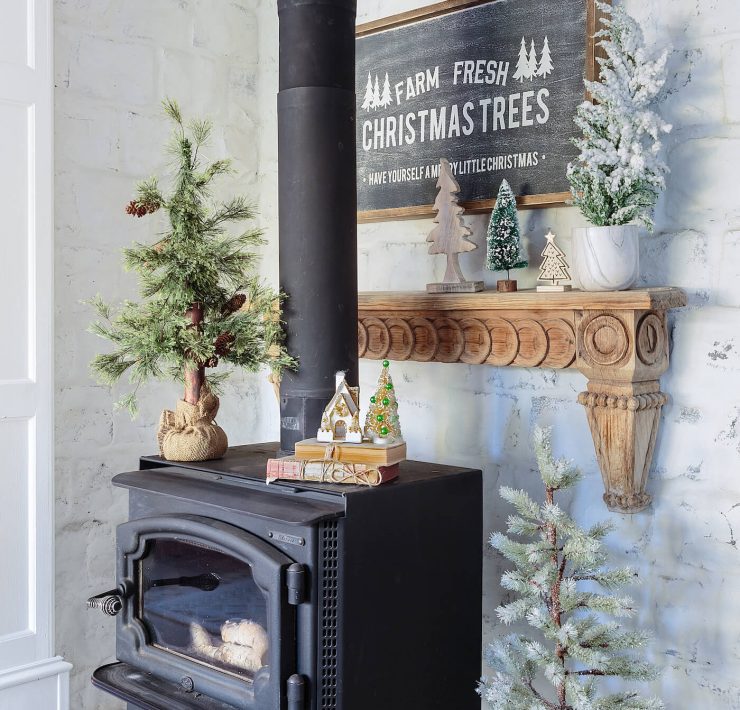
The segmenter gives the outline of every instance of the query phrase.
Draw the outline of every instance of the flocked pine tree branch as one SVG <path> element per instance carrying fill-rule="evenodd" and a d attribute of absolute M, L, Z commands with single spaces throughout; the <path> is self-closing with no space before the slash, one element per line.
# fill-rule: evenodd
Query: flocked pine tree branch
<path fill-rule="evenodd" d="M 536 429 L 534 442 L 538 465 L 545 488 L 545 503 L 537 503 L 524 491 L 503 487 L 500 494 L 517 512 L 508 519 L 508 535 L 493 533 L 490 544 L 515 565 L 513 569 L 504 573 L 500 584 L 517 598 L 499 607 L 497 614 L 502 623 L 526 622 L 539 633 L 537 639 L 514 633 L 493 643 L 485 654 L 494 676 L 482 680 L 478 691 L 494 710 L 656 710 L 664 706 L 657 698 L 644 698 L 633 692 L 597 694 L 597 678 L 610 676 L 632 681 L 648 681 L 657 677 L 656 669 L 636 656 L 635 651 L 645 648 L 648 638 L 643 632 L 622 628 L 619 623 L 604 617 L 628 617 L 634 613 L 634 604 L 630 597 L 614 593 L 635 581 L 635 573 L 627 568 L 609 569 L 602 541 L 611 528 L 603 522 L 584 530 L 557 505 L 555 498 L 560 491 L 573 487 L 580 479 L 580 472 L 566 461 L 555 459 L 552 453 L 549 430 Z"/>
<path fill-rule="evenodd" d="M 599 82 L 585 82 L 594 102 L 585 102 L 578 108 L 575 122 L 583 135 L 573 140 L 580 152 L 578 159 L 567 167 L 573 202 L 591 224 L 598 226 L 621 225 L 636 221 L 652 229 L 654 204 L 665 187 L 665 178 L 668 168 L 660 156 L 662 146 L 661 135 L 670 132 L 671 128 L 653 109 L 661 100 L 666 77 L 667 49 L 658 58 L 651 58 L 648 54 L 640 27 L 621 6 L 613 8 L 608 4 L 597 2 L 604 14 L 603 29 L 595 34 L 606 56 L 597 58 L 600 66 Z"/>
<path fill-rule="evenodd" d="M 207 375 L 205 371 L 225 365 L 255 371 L 265 364 L 278 374 L 285 368 L 295 367 L 295 361 L 284 348 L 280 306 L 282 295 L 260 283 L 254 272 L 257 257 L 253 250 L 263 243 L 261 230 L 253 228 L 233 234 L 226 231 L 230 225 L 252 219 L 256 212 L 244 197 L 235 197 L 223 203 L 214 203 L 210 197 L 213 180 L 232 171 L 229 160 L 218 160 L 203 166 L 200 152 L 207 144 L 212 128 L 210 121 L 196 120 L 185 124 L 178 104 L 167 98 L 163 108 L 175 127 L 167 148 L 176 166 L 170 193 L 165 195 L 156 176 L 140 182 L 126 212 L 139 218 L 162 210 L 168 215 L 168 228 L 154 245 L 136 244 L 124 251 L 124 266 L 139 275 L 141 302 L 126 301 L 114 310 L 98 296 L 91 302 L 99 317 L 90 330 L 113 343 L 113 351 L 94 357 L 91 368 L 101 382 L 112 385 L 128 374 L 133 390 L 119 402 L 135 414 L 137 388 L 149 379 L 167 377 L 186 384 L 184 399 L 191 404 L 197 403 L 203 386 L 217 389 L 229 373 L 224 367 Z"/>

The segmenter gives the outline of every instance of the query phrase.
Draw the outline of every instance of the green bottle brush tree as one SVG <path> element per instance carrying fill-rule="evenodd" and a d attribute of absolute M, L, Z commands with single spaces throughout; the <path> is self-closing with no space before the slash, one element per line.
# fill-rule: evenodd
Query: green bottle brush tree
<path fill-rule="evenodd" d="M 138 184 L 136 197 L 127 205 L 126 212 L 138 218 L 164 210 L 170 225 L 155 244 L 137 244 L 123 251 L 125 268 L 136 272 L 140 279 L 141 302 L 126 301 L 114 310 L 99 296 L 92 301 L 100 319 L 92 324 L 91 331 L 114 344 L 113 351 L 95 356 L 90 367 L 101 383 L 113 385 L 127 373 L 133 389 L 118 402 L 136 416 L 138 387 L 153 378 L 168 378 L 184 384 L 184 395 L 176 414 L 170 413 L 168 428 L 183 428 L 197 419 L 204 427 L 213 425 L 218 403 L 215 393 L 231 372 L 222 365 L 242 368 L 253 372 L 266 365 L 278 376 L 283 369 L 295 367 L 295 361 L 284 348 L 280 306 L 281 294 L 261 283 L 255 273 L 257 256 L 254 250 L 263 243 L 261 230 L 250 227 L 231 235 L 226 226 L 253 219 L 255 211 L 243 196 L 215 204 L 210 194 L 214 179 L 232 172 L 229 160 L 219 160 L 203 165 L 200 153 L 211 135 L 212 125 L 207 119 L 184 122 L 178 103 L 168 99 L 162 105 L 175 127 L 168 148 L 176 167 L 171 190 L 167 196 L 155 176 Z"/>
<path fill-rule="evenodd" d="M 601 522 L 584 531 L 556 504 L 555 495 L 576 485 L 582 475 L 566 461 L 553 459 L 550 430 L 535 430 L 534 449 L 546 493 L 545 504 L 536 503 L 524 490 L 501 488 L 501 496 L 515 507 L 517 514 L 508 518 L 508 534 L 528 539 L 523 542 L 498 532 L 491 535 L 490 544 L 516 567 L 502 576 L 501 586 L 518 597 L 496 609 L 499 619 L 506 624 L 525 621 L 537 632 L 538 639 L 515 633 L 497 641 L 487 649 L 486 660 L 493 670 L 493 676 L 482 680 L 478 691 L 494 710 L 657 710 L 665 706 L 657 698 L 645 698 L 633 691 L 598 695 L 597 680 L 604 677 L 613 677 L 631 681 L 649 681 L 657 677 L 657 670 L 633 653 L 646 645 L 649 637 L 642 632 L 629 630 L 607 617 L 628 617 L 634 613 L 634 602 L 628 597 L 614 592 L 636 581 L 636 574 L 629 568 L 609 569 L 602 541 L 612 527 Z M 544 675 L 544 682 L 536 686 L 538 673 Z"/>
<path fill-rule="evenodd" d="M 500 186 L 494 208 L 491 214 L 487 232 L 487 254 L 486 265 L 489 270 L 496 272 L 507 271 L 506 280 L 498 280 L 497 285 L 497 291 L 517 291 L 517 280 L 511 280 L 510 270 L 527 267 L 528 263 L 522 253 L 521 232 L 518 216 L 516 200 L 508 181 L 504 179 Z"/>

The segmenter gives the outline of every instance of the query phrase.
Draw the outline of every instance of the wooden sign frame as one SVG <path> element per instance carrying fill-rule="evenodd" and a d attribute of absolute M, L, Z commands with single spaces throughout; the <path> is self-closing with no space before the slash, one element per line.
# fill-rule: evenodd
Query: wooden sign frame
<path fill-rule="evenodd" d="M 356 29 L 356 39 L 380 32 L 440 16 L 457 11 L 499 1 L 497 0 L 445 0 L 437 3 L 358 25 Z M 586 24 L 584 29 L 586 36 L 586 56 L 584 72 L 586 79 L 593 81 L 599 76 L 598 56 L 602 56 L 594 36 L 600 27 L 604 13 L 596 5 L 596 0 L 580 0 L 586 4 Z M 357 211 L 358 223 L 365 223 L 433 216 L 434 212 L 432 204 L 367 211 Z M 519 207 L 524 209 L 563 206 L 570 197 L 569 191 L 516 197 Z M 492 210 L 497 200 L 493 199 L 459 202 L 468 213 L 480 213 Z M 590 100 L 589 92 L 584 92 L 585 100 Z M 612 0 L 603 0 L 610 5 Z"/>

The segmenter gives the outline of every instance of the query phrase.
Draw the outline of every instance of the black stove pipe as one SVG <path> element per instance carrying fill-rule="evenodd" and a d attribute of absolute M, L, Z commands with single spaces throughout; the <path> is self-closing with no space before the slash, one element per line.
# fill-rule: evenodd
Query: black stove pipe
<path fill-rule="evenodd" d="M 349 384 L 358 385 L 357 318 L 356 160 L 355 151 L 355 34 L 356 0 L 278 0 L 280 32 L 278 115 L 279 171 L 279 236 L 280 286 L 288 296 L 285 308 L 288 349 L 300 359 L 298 372 L 285 373 L 281 384 L 281 448 L 284 453 L 293 452 L 296 441 L 315 436 L 324 408 L 335 391 L 335 371 L 346 370 Z"/>

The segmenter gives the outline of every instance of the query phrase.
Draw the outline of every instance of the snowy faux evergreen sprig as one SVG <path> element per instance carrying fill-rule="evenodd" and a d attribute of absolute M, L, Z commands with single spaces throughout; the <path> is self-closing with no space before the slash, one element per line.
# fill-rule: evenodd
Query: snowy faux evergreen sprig
<path fill-rule="evenodd" d="M 508 518 L 508 533 L 529 538 L 526 543 L 499 533 L 491 535 L 491 545 L 514 563 L 515 568 L 502 576 L 501 585 L 519 598 L 497 608 L 497 615 L 504 624 L 525 621 L 538 631 L 539 639 L 510 635 L 491 644 L 485 657 L 495 674 L 482 680 L 478 691 L 494 710 L 657 710 L 665 706 L 657 698 L 644 698 L 632 691 L 597 696 L 596 678 L 610 676 L 636 681 L 648 681 L 656 678 L 657 670 L 630 652 L 645 647 L 648 638 L 643 632 L 627 630 L 605 616 L 626 617 L 634 613 L 633 600 L 614 592 L 635 581 L 635 573 L 629 568 L 609 569 L 602 541 L 611 528 L 603 522 L 584 531 L 555 502 L 555 493 L 574 486 L 581 478 L 581 473 L 567 461 L 554 459 L 551 447 L 550 430 L 535 430 L 534 443 L 537 460 L 546 491 L 545 504 L 536 503 L 525 491 L 501 488 L 501 496 L 516 508 L 517 514 Z M 547 681 L 536 684 L 538 673 Z"/>
<path fill-rule="evenodd" d="M 654 206 L 660 193 L 665 189 L 665 178 L 668 168 L 660 157 L 661 135 L 670 132 L 671 128 L 653 109 L 660 100 L 666 77 L 667 49 L 656 59 L 649 58 L 641 29 L 636 22 L 623 8 L 597 3 L 605 16 L 602 20 L 604 28 L 595 34 L 606 56 L 598 59 L 600 66 L 599 82 L 584 82 L 595 103 L 585 102 L 579 106 L 575 120 L 583 135 L 573 141 L 580 151 L 579 159 L 567 167 L 573 201 L 590 223 L 599 226 L 621 225 L 637 221 L 652 229 Z"/>

